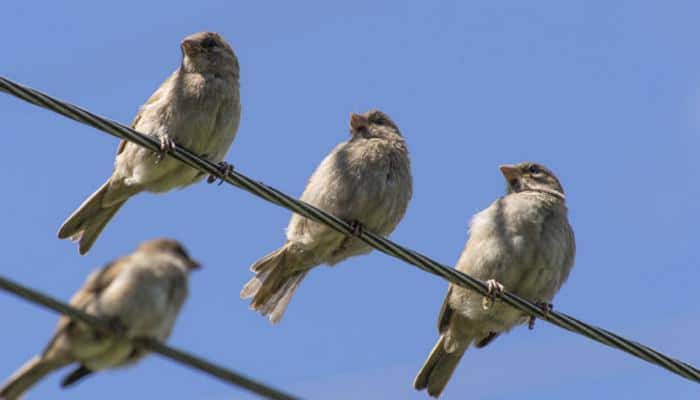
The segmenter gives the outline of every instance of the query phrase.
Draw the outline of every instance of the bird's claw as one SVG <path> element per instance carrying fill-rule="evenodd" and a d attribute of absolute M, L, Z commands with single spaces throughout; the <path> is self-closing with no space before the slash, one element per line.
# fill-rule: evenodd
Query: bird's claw
<path fill-rule="evenodd" d="M 219 187 L 223 183 L 227 175 L 234 170 L 233 165 L 228 163 L 224 161 L 220 161 L 222 162 L 217 163 L 219 171 L 219 175 L 209 175 L 207 179 L 207 183 L 211 184 L 217 180 L 219 180 Z"/>
<path fill-rule="evenodd" d="M 503 294 L 505 289 L 503 285 L 497 281 L 493 279 L 486 280 L 487 290 L 487 295 L 483 297 L 482 304 L 482 309 L 487 310 L 491 308 L 497 298 Z"/>
<path fill-rule="evenodd" d="M 549 314 L 553 309 L 553 304 L 545 302 L 536 302 L 535 304 L 541 308 L 543 313 L 545 317 L 549 315 Z M 528 329 L 533 330 L 535 325 L 536 317 L 537 316 L 531 315 L 530 315 L 528 319 Z"/>
<path fill-rule="evenodd" d="M 157 163 L 163 160 L 165 154 L 169 153 L 175 150 L 176 144 L 171 138 L 165 135 L 159 137 L 159 145 L 160 151 L 157 156 Z"/>
<path fill-rule="evenodd" d="M 350 227 L 351 227 L 352 232 L 351 230 L 352 235 L 359 237 L 362 233 L 364 229 L 363 225 L 360 221 L 356 220 L 353 220 L 349 222 Z"/>

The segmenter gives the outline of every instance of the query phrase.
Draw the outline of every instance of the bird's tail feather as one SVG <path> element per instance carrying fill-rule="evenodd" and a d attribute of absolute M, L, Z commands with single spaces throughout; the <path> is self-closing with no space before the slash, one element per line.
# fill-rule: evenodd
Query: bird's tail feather
<path fill-rule="evenodd" d="M 67 362 L 50 361 L 40 356 L 36 356 L 27 362 L 9 378 L 7 382 L 0 389 L 0 398 L 4 400 L 15 400 L 37 383 L 42 378 L 53 371 L 62 367 L 68 364 Z"/>
<path fill-rule="evenodd" d="M 252 298 L 250 308 L 268 317 L 273 324 L 280 321 L 295 291 L 309 270 L 296 269 L 290 254 L 290 246 L 286 245 L 281 248 L 267 255 L 252 265 L 250 269 L 257 274 L 242 289 L 240 295 L 242 299 Z"/>
<path fill-rule="evenodd" d="M 79 250 L 80 254 L 85 254 L 92 246 L 101 232 L 107 224 L 126 201 L 126 198 L 106 205 L 105 201 L 105 197 L 110 189 L 110 180 L 105 183 L 87 199 L 82 203 L 80 207 L 69 216 L 58 231 L 58 239 L 68 239 L 79 242 Z"/>
<path fill-rule="evenodd" d="M 467 349 L 469 340 L 466 345 L 461 343 L 457 346 L 447 346 L 446 341 L 446 335 L 442 334 L 432 350 L 426 361 L 417 375 L 414 381 L 414 388 L 418 390 L 427 389 L 429 395 L 438 398 L 444 389 L 462 357 Z"/>

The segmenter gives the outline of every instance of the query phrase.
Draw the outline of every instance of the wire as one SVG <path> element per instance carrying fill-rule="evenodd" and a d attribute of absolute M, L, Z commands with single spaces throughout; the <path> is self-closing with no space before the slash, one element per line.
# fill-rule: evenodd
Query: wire
<path fill-rule="evenodd" d="M 657 365 L 685 378 L 700 384 L 700 370 L 687 363 L 672 358 L 637 342 L 627 339 L 607 330 L 590 325 L 558 311 L 546 312 L 534 303 L 508 292 L 504 292 L 500 297 L 506 303 L 528 314 L 542 319 L 559 327 L 584 336 L 603 344 L 621 350 L 650 363 Z M 55 112 L 113 135 L 136 143 L 156 152 L 160 151 L 158 142 L 154 139 L 125 126 L 73 105 L 61 101 L 35 90 L 0 77 L 0 89 L 28 102 Z M 286 208 L 311 220 L 322 223 L 339 232 L 353 236 L 353 229 L 348 223 L 328 213 L 287 195 L 261 182 L 257 182 L 234 170 L 226 173 L 222 180 L 275 204 Z M 397 258 L 458 285 L 475 291 L 483 295 L 487 294 L 486 284 L 461 272 L 437 262 L 421 254 L 368 231 L 364 230 L 357 237 L 372 247 L 384 253 Z M 188 150 L 178 146 L 169 155 L 205 173 L 217 176 L 222 174 L 215 164 L 196 155 Z"/>
<path fill-rule="evenodd" d="M 255 381 L 242 375 L 212 363 L 202 358 L 168 346 L 152 338 L 140 337 L 131 340 L 165 357 L 199 370 L 236 386 L 241 387 L 266 398 L 276 400 L 294 400 L 298 398 L 280 391 L 264 384 Z M 66 315 L 75 320 L 81 321 L 102 332 L 112 334 L 119 334 L 107 321 L 84 312 L 51 297 L 0 276 L 0 288 L 32 302 Z"/>

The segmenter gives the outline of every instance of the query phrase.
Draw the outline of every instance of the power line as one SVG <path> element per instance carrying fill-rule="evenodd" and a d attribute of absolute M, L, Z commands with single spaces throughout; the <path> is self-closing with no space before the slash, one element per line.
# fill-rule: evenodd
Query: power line
<path fill-rule="evenodd" d="M 559 327 L 579 334 L 606 345 L 623 351 L 648 362 L 662 367 L 676 374 L 700 384 L 700 370 L 687 363 L 672 358 L 637 342 L 627 339 L 607 330 L 590 325 L 558 311 L 544 312 L 538 305 L 506 291 L 500 298 L 508 304 L 530 315 L 538 317 Z M 160 151 L 159 144 L 156 140 L 118 123 L 102 117 L 76 106 L 58 100 L 40 92 L 0 77 L 0 89 L 14 96 L 33 104 L 50 110 L 113 135 L 136 143 L 156 152 Z M 260 182 L 257 182 L 234 170 L 229 172 L 222 178 L 226 182 L 317 222 L 322 223 L 341 233 L 353 236 L 354 229 L 343 220 L 292 197 Z M 397 258 L 458 285 L 475 291 L 483 295 L 487 294 L 486 284 L 461 272 L 437 262 L 421 254 L 368 231 L 363 230 L 357 237 L 372 247 L 384 253 Z M 217 175 L 221 173 L 215 164 L 196 155 L 188 150 L 178 146 L 174 151 L 167 154 L 194 168 L 211 175 Z"/>
<path fill-rule="evenodd" d="M 130 339 L 135 343 L 176 362 L 187 365 L 239 387 L 243 388 L 266 398 L 276 400 L 294 400 L 298 398 L 280 391 L 269 386 L 255 381 L 249 378 L 196 356 L 166 345 L 152 338 L 140 337 Z M 102 332 L 110 334 L 122 334 L 119 332 L 115 332 L 113 327 L 105 320 L 86 313 L 56 299 L 0 276 L 0 288 L 27 300 L 66 315 L 75 320 L 81 321 Z"/>

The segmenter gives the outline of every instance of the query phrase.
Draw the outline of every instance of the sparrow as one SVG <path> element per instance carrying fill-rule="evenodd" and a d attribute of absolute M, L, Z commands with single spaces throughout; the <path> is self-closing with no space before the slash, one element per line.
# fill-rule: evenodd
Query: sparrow
<path fill-rule="evenodd" d="M 409 156 L 406 144 L 397 126 L 388 115 L 380 111 L 371 110 L 361 114 L 351 114 L 350 125 L 350 139 L 337 145 L 321 163 L 312 175 L 302 195 L 301 200 L 336 216 L 351 224 L 355 235 L 366 229 L 380 235 L 388 235 L 393 231 L 404 215 L 412 194 L 412 181 Z M 295 290 L 309 271 L 320 264 L 334 265 L 350 257 L 371 252 L 371 248 L 354 236 L 349 236 L 293 213 L 286 232 L 286 244 L 256 262 L 249 268 L 256 274 L 241 290 L 241 299 L 253 298 L 249 307 L 268 317 L 273 324 L 279 322 Z"/>
<path fill-rule="evenodd" d="M 190 271 L 200 267 L 199 263 L 192 259 L 182 245 L 176 241 L 168 239 L 158 239 L 145 242 L 133 253 L 123 257 L 92 273 L 70 301 L 72 306 L 92 315 L 104 319 L 124 332 L 124 337 L 101 333 L 84 324 L 64 316 L 60 318 L 54 335 L 43 353 L 31 359 L 18 369 L 0 389 L 0 398 L 4 400 L 15 400 L 49 373 L 71 364 L 78 364 L 62 381 L 62 387 L 67 387 L 96 371 L 123 366 L 136 362 L 148 353 L 146 349 L 138 347 L 128 339 L 138 337 L 150 337 L 162 342 L 169 337 L 180 310 L 188 294 L 188 278 Z"/>
<path fill-rule="evenodd" d="M 506 288 L 514 294 L 540 304 L 546 313 L 551 307 L 551 301 L 567 278 L 573 266 L 575 253 L 574 233 L 568 221 L 564 190 L 556 176 L 544 166 L 529 161 L 513 165 L 501 165 L 500 169 L 507 182 L 507 194 L 473 217 L 470 227 L 470 236 L 456 266 L 457 270 L 486 282 L 490 296 L 484 297 L 474 291 L 450 284 L 438 320 L 439 338 L 413 383 L 416 390 L 427 389 L 429 395 L 439 397 L 467 348 L 471 345 L 481 348 L 489 344 L 499 335 L 532 318 L 521 311 L 494 300 Z"/>
<path fill-rule="evenodd" d="M 130 127 L 157 140 L 161 143 L 161 153 L 155 153 L 134 143 L 122 140 L 118 146 L 113 173 L 109 179 L 95 192 L 63 223 L 58 232 L 58 238 L 78 241 L 80 254 L 87 253 L 105 226 L 130 197 L 143 191 L 159 193 L 187 186 L 200 180 L 204 174 L 164 154 L 180 146 L 219 164 L 223 174 L 232 167 L 222 161 L 234 139 L 239 125 L 241 111 L 239 89 L 239 66 L 237 58 L 229 45 L 219 34 L 211 32 L 200 32 L 187 37 L 181 42 L 182 56 L 181 65 L 155 92 L 140 109 Z"/>

